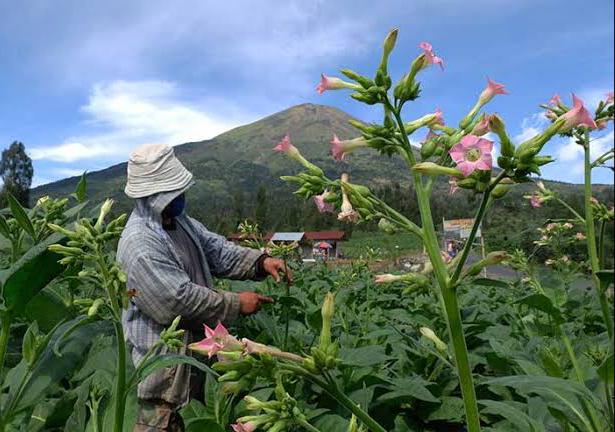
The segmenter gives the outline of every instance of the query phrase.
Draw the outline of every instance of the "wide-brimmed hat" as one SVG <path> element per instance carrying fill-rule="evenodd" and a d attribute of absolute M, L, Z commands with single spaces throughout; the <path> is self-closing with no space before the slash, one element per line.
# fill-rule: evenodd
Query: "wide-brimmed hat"
<path fill-rule="evenodd" d="M 193 184 L 193 176 L 175 156 L 173 148 L 167 145 L 159 144 L 147 144 L 139 147 L 130 154 L 127 166 L 127 181 L 124 193 L 131 198 L 142 198 L 159 193 L 186 189 Z"/>

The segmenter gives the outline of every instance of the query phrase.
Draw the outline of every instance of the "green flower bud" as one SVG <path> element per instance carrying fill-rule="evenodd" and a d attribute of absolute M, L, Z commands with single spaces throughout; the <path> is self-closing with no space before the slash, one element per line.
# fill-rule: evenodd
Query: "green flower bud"
<path fill-rule="evenodd" d="M 446 167 L 436 164 L 432 162 L 422 162 L 415 164 L 412 168 L 412 170 L 419 173 L 432 176 L 443 175 L 455 177 L 463 177 L 461 171 L 456 168 Z"/>
<path fill-rule="evenodd" d="M 420 331 L 423 336 L 428 339 L 434 343 L 437 350 L 442 352 L 446 352 L 447 350 L 447 345 L 437 336 L 433 330 L 427 327 L 422 327 L 421 326 Z"/>
<path fill-rule="evenodd" d="M 95 300 L 94 300 L 93 304 L 89 308 L 87 313 L 88 317 L 92 317 L 96 315 L 100 306 L 104 304 L 104 300 L 100 298 Z"/>
<path fill-rule="evenodd" d="M 494 199 L 498 199 L 501 198 L 506 195 L 506 194 L 510 189 L 510 185 L 507 185 L 499 184 L 492 190 L 491 195 Z"/>
<path fill-rule="evenodd" d="M 387 234 L 393 234 L 397 232 L 397 230 L 394 224 L 393 224 L 385 218 L 381 218 L 378 224 L 379 229 Z"/>
<path fill-rule="evenodd" d="M 322 321 L 322 327 L 320 337 L 320 348 L 324 350 L 328 347 L 331 342 L 331 328 L 332 320 L 335 308 L 335 295 L 329 291 L 325 296 L 325 298 L 321 309 Z"/>

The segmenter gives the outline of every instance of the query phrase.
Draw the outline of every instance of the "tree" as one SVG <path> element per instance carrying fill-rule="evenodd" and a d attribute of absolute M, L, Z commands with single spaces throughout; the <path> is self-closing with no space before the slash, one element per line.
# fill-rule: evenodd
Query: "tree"
<path fill-rule="evenodd" d="M 22 142 L 14 141 L 9 148 L 2 151 L 2 158 L 0 162 L 0 175 L 3 181 L 2 191 L 0 193 L 0 207 L 5 207 L 7 203 L 6 197 L 8 193 L 12 194 L 23 206 L 29 206 L 29 194 L 33 173 L 32 161 L 25 151 L 25 147 Z"/>
<path fill-rule="evenodd" d="M 256 195 L 255 216 L 256 221 L 261 228 L 265 228 L 266 224 L 268 205 L 267 191 L 264 186 L 260 186 L 258 190 Z"/>

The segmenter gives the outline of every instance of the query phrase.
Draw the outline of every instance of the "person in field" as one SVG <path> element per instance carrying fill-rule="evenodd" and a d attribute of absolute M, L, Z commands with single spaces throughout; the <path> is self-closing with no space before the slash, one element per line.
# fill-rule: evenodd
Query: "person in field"
<path fill-rule="evenodd" d="M 178 315 L 182 317 L 180 326 L 187 330 L 184 335 L 184 345 L 180 353 L 189 354 L 186 345 L 203 337 L 203 323 L 213 327 L 219 323 L 230 325 L 241 315 L 255 314 L 263 303 L 272 302 L 271 298 L 252 292 L 233 293 L 214 289 L 214 277 L 260 280 L 271 274 L 277 281 L 285 268 L 284 262 L 256 250 L 235 245 L 219 235 L 209 231 L 200 223 L 186 214 L 185 192 L 194 184 L 193 176 L 175 156 L 173 148 L 163 145 L 143 145 L 129 156 L 125 194 L 135 200 L 135 206 L 119 241 L 117 258 L 127 277 L 127 287 L 134 295 L 122 317 L 122 322 L 133 363 L 138 364 L 148 351 L 159 339 L 159 335 Z M 188 365 L 178 365 L 155 372 L 138 385 L 139 412 L 134 432 L 181 431 L 184 427 L 177 410 L 187 404 L 190 398 L 199 394 L 199 380 Z"/>

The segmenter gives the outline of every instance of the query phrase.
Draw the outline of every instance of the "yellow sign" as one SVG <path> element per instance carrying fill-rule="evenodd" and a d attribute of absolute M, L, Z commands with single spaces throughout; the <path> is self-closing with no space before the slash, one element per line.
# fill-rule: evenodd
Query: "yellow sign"
<path fill-rule="evenodd" d="M 472 228 L 474 224 L 474 218 L 467 218 L 465 219 L 443 220 L 443 232 L 453 232 L 458 233 L 460 238 L 465 238 L 469 237 Z M 479 226 L 477 233 L 477 237 L 481 237 L 481 231 Z"/>

